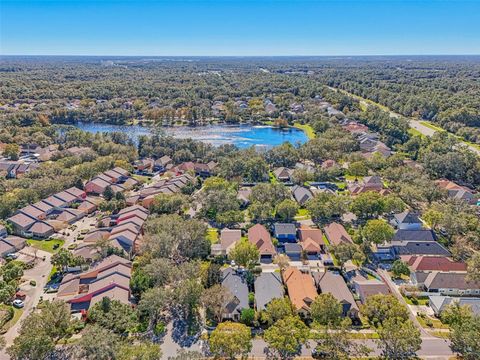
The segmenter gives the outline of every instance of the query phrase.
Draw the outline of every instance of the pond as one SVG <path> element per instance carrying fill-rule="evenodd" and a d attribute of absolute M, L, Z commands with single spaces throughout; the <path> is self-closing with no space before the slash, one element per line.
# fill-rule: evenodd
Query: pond
<path fill-rule="evenodd" d="M 236 125 L 205 125 L 207 126 L 190 127 L 186 126 L 164 127 L 161 129 L 168 135 L 183 139 L 188 138 L 209 143 L 215 146 L 226 144 L 233 144 L 240 148 L 246 148 L 252 146 L 273 147 L 281 144 L 285 142 L 291 142 L 292 144 L 305 143 L 308 139 L 306 135 L 302 130 L 294 128 L 281 129 L 268 126 Z M 76 126 L 82 130 L 94 133 L 103 132 L 126 132 L 135 143 L 140 135 L 147 135 L 151 134 L 151 128 L 138 125 L 127 126 L 98 123 L 77 123 Z"/>

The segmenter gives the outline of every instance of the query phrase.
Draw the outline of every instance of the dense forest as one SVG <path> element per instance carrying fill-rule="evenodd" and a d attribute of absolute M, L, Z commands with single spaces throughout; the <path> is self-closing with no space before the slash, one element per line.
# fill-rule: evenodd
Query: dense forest
<path fill-rule="evenodd" d="M 288 120 L 301 119 L 314 108 L 315 102 L 327 86 L 338 88 L 379 103 L 405 116 L 412 116 L 435 122 L 440 126 L 472 142 L 480 143 L 480 59 L 476 57 L 403 57 L 377 58 L 373 57 L 336 59 L 324 58 L 255 58 L 246 60 L 239 58 L 125 58 L 105 59 L 93 57 L 33 57 L 27 58 L 3 57 L 0 64 L 0 117 L 21 125 L 29 125 L 35 122 L 70 123 L 77 121 L 97 121 L 123 124 L 138 120 L 151 120 L 167 124 L 182 122 L 193 125 L 208 121 L 253 122 L 282 117 Z"/>

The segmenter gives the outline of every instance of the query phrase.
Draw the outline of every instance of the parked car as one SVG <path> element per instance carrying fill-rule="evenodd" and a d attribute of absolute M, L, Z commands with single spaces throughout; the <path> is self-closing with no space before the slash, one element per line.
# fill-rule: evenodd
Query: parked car
<path fill-rule="evenodd" d="M 18 258 L 18 255 L 14 253 L 9 253 L 4 257 L 8 260 L 14 260 Z"/>
<path fill-rule="evenodd" d="M 17 308 L 23 308 L 25 305 L 23 301 L 19 299 L 15 299 L 12 303 L 13 306 Z"/>

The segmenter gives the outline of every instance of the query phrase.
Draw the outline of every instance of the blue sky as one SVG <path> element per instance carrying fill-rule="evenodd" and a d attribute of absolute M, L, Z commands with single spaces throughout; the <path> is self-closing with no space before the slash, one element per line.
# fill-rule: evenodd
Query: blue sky
<path fill-rule="evenodd" d="M 220 1 L 178 0 L 164 1 L 144 0 L 116 1 L 66 0 L 62 1 L 46 0 L 16 1 L 0 0 L 0 54 L 92 55 L 317 55 L 480 54 L 480 0 L 358 0 L 354 1 L 344 0 L 290 0 L 226 0 Z"/>

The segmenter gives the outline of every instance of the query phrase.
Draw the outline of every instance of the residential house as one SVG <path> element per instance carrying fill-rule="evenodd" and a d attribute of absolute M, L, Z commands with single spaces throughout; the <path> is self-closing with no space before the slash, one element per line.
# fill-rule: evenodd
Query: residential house
<path fill-rule="evenodd" d="M 383 189 L 383 183 L 382 179 L 378 176 L 366 176 L 361 182 L 356 181 L 349 183 L 347 188 L 352 196 L 358 195 L 370 191 L 381 192 Z"/>
<path fill-rule="evenodd" d="M 305 317 L 308 317 L 310 312 L 310 306 L 318 295 L 315 286 L 313 278 L 309 273 L 303 272 L 294 267 L 288 267 L 283 273 L 283 281 L 287 287 L 288 295 L 293 305 L 300 314 Z"/>
<path fill-rule="evenodd" d="M 11 224 L 12 228 L 14 234 L 24 237 L 26 237 L 30 235 L 28 231 L 29 229 L 37 220 L 36 218 L 26 215 L 22 213 L 18 213 L 7 219 L 7 223 Z"/>
<path fill-rule="evenodd" d="M 44 202 L 52 206 L 53 208 L 60 209 L 68 206 L 69 204 L 68 202 L 59 198 L 54 195 L 53 195 L 44 199 L 43 202 Z"/>
<path fill-rule="evenodd" d="M 29 205 L 25 207 L 18 210 L 18 212 L 22 213 L 30 217 L 35 219 L 42 220 L 46 219 L 46 215 L 48 215 L 43 211 L 31 205 Z"/>
<path fill-rule="evenodd" d="M 302 254 L 303 250 L 301 245 L 297 243 L 285 243 L 284 245 L 284 249 L 285 253 L 291 261 L 301 261 L 302 259 Z"/>
<path fill-rule="evenodd" d="M 405 230 L 422 230 L 423 224 L 417 215 L 410 211 L 407 210 L 401 213 L 395 214 L 391 222 L 393 226 L 398 229 Z"/>
<path fill-rule="evenodd" d="M 222 271 L 222 278 L 221 283 L 224 287 L 228 289 L 233 296 L 233 298 L 225 307 L 224 319 L 228 319 L 236 321 L 240 320 L 241 313 L 243 309 L 249 309 L 249 300 L 248 298 L 249 292 L 247 283 L 243 273 L 238 272 L 232 268 L 227 268 Z"/>
<path fill-rule="evenodd" d="M 437 317 L 441 317 L 442 313 L 447 307 L 456 303 L 461 306 L 467 306 L 472 312 L 475 316 L 480 316 L 480 298 L 476 297 L 456 297 L 436 295 L 430 295 L 429 298 L 429 305 L 432 309 Z"/>
<path fill-rule="evenodd" d="M 277 180 L 283 182 L 289 182 L 291 181 L 291 177 L 293 174 L 294 171 L 295 170 L 284 167 L 277 167 L 273 172 L 274 175 Z"/>
<path fill-rule="evenodd" d="M 93 268 L 85 272 L 78 274 L 67 274 L 63 279 L 58 290 L 57 297 L 65 301 L 70 307 L 72 312 L 86 311 L 105 297 L 119 301 L 124 304 L 129 305 L 131 295 L 129 286 L 131 277 L 132 265 L 130 261 L 116 255 L 111 255 L 103 260 Z"/>
<path fill-rule="evenodd" d="M 308 227 L 301 227 L 298 231 L 299 242 L 307 259 L 310 260 L 318 260 L 320 253 L 324 251 L 325 244 L 324 243 L 322 230 Z"/>
<path fill-rule="evenodd" d="M 267 306 L 272 300 L 282 298 L 284 297 L 284 290 L 282 281 L 280 273 L 275 272 L 263 272 L 258 276 L 256 277 L 254 282 L 255 296 L 255 302 L 256 310 L 259 311 L 265 310 Z"/>
<path fill-rule="evenodd" d="M 274 237 L 281 242 L 296 242 L 296 233 L 297 231 L 294 223 L 275 223 L 274 226 Z"/>
<path fill-rule="evenodd" d="M 464 186 L 459 185 L 451 181 L 444 179 L 436 180 L 436 184 L 441 188 L 447 191 L 448 196 L 451 198 L 462 200 L 474 205 L 478 203 L 479 199 L 479 195 L 472 190 Z"/>
<path fill-rule="evenodd" d="M 0 240 L 0 257 L 3 257 L 9 254 L 14 253 L 24 248 L 26 244 L 26 240 L 22 238 L 15 236 L 5 236 L 7 237 L 2 237 Z"/>
<path fill-rule="evenodd" d="M 89 181 L 85 184 L 85 191 L 89 194 L 102 195 L 105 191 L 107 187 L 112 185 L 112 183 L 99 177 L 96 177 Z"/>
<path fill-rule="evenodd" d="M 212 255 L 217 256 L 227 256 L 230 252 L 241 239 L 242 234 L 240 229 L 232 229 L 224 228 L 220 233 L 220 240 L 218 244 L 212 244 L 211 251 Z"/>
<path fill-rule="evenodd" d="M 260 253 L 260 262 L 271 262 L 276 254 L 276 251 L 271 239 L 270 233 L 268 231 L 264 226 L 260 224 L 256 224 L 248 230 L 248 240 L 257 247 Z"/>
<path fill-rule="evenodd" d="M 324 233 L 328 241 L 331 245 L 348 244 L 353 244 L 353 241 L 350 236 L 342 225 L 338 223 L 334 222 L 324 227 Z"/>
<path fill-rule="evenodd" d="M 410 270 L 410 276 L 413 284 L 423 284 L 429 274 L 434 271 L 449 272 L 461 272 L 465 273 L 467 270 L 467 266 L 464 262 L 454 261 L 450 258 L 441 256 L 417 256 L 405 255 L 400 258 L 406 263 Z"/>
<path fill-rule="evenodd" d="M 294 198 L 297 202 L 298 204 L 302 206 L 306 204 L 309 200 L 313 198 L 314 196 L 310 189 L 304 187 L 299 185 L 296 185 L 292 187 L 292 193 Z"/>
<path fill-rule="evenodd" d="M 55 220 L 70 224 L 72 224 L 85 216 L 85 212 L 79 209 L 76 209 L 66 208 L 57 216 Z"/>
<path fill-rule="evenodd" d="M 318 287 L 322 293 L 330 293 L 339 301 L 342 306 L 343 312 L 343 316 L 348 316 L 352 318 L 358 317 L 359 309 L 345 281 L 341 275 L 337 273 L 328 271 L 321 273 L 322 272 L 313 273 Z"/>
<path fill-rule="evenodd" d="M 83 190 L 81 190 L 76 187 L 72 187 L 67 189 L 64 191 L 72 195 L 76 198 L 76 200 L 80 201 L 85 199 L 87 195 L 85 191 Z"/>
<path fill-rule="evenodd" d="M 28 231 L 32 236 L 33 238 L 38 239 L 45 239 L 53 235 L 55 232 L 54 228 L 49 224 L 45 222 L 41 221 L 36 221 L 28 230 Z"/>
<path fill-rule="evenodd" d="M 432 293 L 437 293 L 443 295 L 472 296 L 480 296 L 480 282 L 468 281 L 467 278 L 467 274 L 463 272 L 444 272 L 434 271 L 429 273 L 423 284 L 425 291 Z"/>
<path fill-rule="evenodd" d="M 354 280 L 353 282 L 356 294 L 358 295 L 362 304 L 364 304 L 366 300 L 369 296 L 380 294 L 387 295 L 390 293 L 388 286 L 383 282 L 376 279 L 372 279 L 368 280 Z"/>

